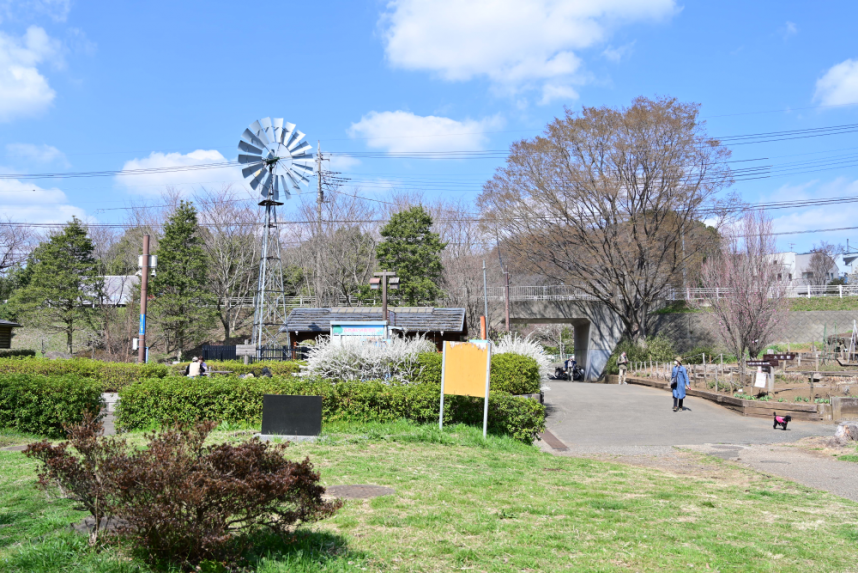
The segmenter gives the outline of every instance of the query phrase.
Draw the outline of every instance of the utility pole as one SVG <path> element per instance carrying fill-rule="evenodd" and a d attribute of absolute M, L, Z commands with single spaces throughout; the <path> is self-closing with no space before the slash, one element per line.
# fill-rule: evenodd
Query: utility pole
<path fill-rule="evenodd" d="M 320 141 L 317 141 L 317 174 L 318 184 L 317 207 L 317 220 L 318 236 L 321 237 L 322 231 L 322 205 L 324 198 L 322 175 L 322 154 L 320 145 Z"/>
<path fill-rule="evenodd" d="M 150 236 L 146 233 L 143 237 L 143 252 L 141 270 L 141 288 L 140 317 L 138 345 L 138 363 L 142 364 L 146 362 L 146 325 L 149 267 Z"/>
<path fill-rule="evenodd" d="M 487 292 L 487 285 L 486 264 L 484 259 L 482 268 L 483 272 L 484 294 L 484 313 L 486 325 L 486 339 L 488 334 L 488 328 L 489 320 L 488 315 Z"/>
<path fill-rule="evenodd" d="M 509 272 L 504 270 L 505 278 L 505 309 L 506 329 L 507 333 L 511 332 L 510 327 L 510 295 Z"/>

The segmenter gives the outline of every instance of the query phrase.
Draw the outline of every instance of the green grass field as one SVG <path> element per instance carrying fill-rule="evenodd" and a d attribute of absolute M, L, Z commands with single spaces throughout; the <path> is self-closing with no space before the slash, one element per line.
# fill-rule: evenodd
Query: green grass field
<path fill-rule="evenodd" d="M 334 518 L 304 529 L 290 542 L 259 538 L 251 569 L 258 572 L 423 571 L 690 571 L 856 571 L 858 560 L 858 503 L 732 466 L 715 458 L 701 458 L 700 472 L 677 475 L 652 469 L 550 455 L 500 436 L 483 441 L 479 429 L 459 426 L 443 430 L 401 422 L 389 425 L 329 425 L 322 441 L 290 447 L 292 457 L 310 456 L 321 472 L 324 484 L 375 484 L 395 488 L 396 495 L 348 502 Z M 37 464 L 16 452 L 0 452 L 0 570 L 12 572 L 126 572 L 150 570 L 130 549 L 116 542 L 99 551 L 88 548 L 84 537 L 69 531 L 68 524 L 86 516 L 66 500 L 48 497 L 34 487 Z M 222 428 L 211 437 L 217 441 L 246 439 L 246 433 Z M 27 437 L 5 433 L 5 443 L 25 442 Z"/>

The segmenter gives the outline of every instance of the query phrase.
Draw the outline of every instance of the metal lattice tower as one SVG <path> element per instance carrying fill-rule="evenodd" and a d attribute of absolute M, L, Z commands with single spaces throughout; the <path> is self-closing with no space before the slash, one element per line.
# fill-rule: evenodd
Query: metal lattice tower
<path fill-rule="evenodd" d="M 290 196 L 289 187 L 299 190 L 301 184 L 307 184 L 313 171 L 313 157 L 310 144 L 303 140 L 305 134 L 296 130 L 294 124 L 284 122 L 282 118 L 265 118 L 253 123 L 242 135 L 238 147 L 241 152 L 238 157 L 240 163 L 247 165 L 241 171 L 253 190 L 259 190 L 262 198 L 259 205 L 264 207 L 261 234 L 261 250 L 258 283 L 254 301 L 254 310 L 252 342 L 257 348 L 257 358 L 261 358 L 263 349 L 278 349 L 282 347 L 280 331 L 286 320 L 286 303 L 281 256 L 281 246 L 276 208 L 284 204 L 280 200 L 282 192 L 284 200 Z"/>

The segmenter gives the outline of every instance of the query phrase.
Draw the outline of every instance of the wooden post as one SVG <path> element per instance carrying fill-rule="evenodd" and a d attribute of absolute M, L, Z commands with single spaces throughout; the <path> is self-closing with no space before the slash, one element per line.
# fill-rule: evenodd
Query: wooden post
<path fill-rule="evenodd" d="M 480 336 L 481 340 L 485 340 L 487 339 L 486 330 L 486 316 L 481 316 L 480 319 Z M 562 360 L 562 355 L 561 358 Z"/>
<path fill-rule="evenodd" d="M 245 354 L 243 357 L 243 361 L 244 365 L 248 365 L 249 363 L 249 356 Z M 246 345 L 250 344 L 250 341 L 247 339 L 245 339 L 244 344 Z"/>

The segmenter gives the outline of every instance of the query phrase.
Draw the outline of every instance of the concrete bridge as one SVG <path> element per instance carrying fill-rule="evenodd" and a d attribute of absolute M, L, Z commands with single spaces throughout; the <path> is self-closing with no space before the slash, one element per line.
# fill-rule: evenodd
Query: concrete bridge
<path fill-rule="evenodd" d="M 585 370 L 585 380 L 595 380 L 603 374 L 607 361 L 621 339 L 623 328 L 622 321 L 603 304 L 595 301 L 577 300 L 513 300 L 510 304 L 510 322 L 514 324 L 564 324 L 573 326 L 575 355 L 579 365 Z"/>

